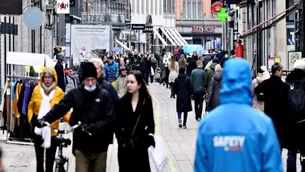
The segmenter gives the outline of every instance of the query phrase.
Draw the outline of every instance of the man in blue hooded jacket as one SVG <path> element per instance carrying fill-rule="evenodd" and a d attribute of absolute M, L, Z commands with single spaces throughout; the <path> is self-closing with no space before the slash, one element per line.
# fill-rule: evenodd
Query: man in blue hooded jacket
<path fill-rule="evenodd" d="M 222 85 L 220 92 L 220 106 L 215 109 L 202 119 L 199 127 L 197 145 L 195 159 L 195 172 L 283 172 L 280 146 L 271 119 L 263 113 L 251 107 L 252 103 L 251 72 L 250 68 L 246 60 L 242 59 L 229 59 L 224 65 Z"/>

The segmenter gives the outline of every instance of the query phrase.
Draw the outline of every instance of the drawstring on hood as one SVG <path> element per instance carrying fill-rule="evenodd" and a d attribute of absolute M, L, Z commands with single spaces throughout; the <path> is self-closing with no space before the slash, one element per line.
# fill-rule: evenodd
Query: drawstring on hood
<path fill-rule="evenodd" d="M 238 104 L 245 104 L 251 106 L 252 102 L 252 96 L 251 75 L 251 70 L 249 65 L 247 61 L 243 59 L 237 58 L 233 58 L 235 59 L 231 59 L 227 60 L 224 66 L 222 81 L 222 87 L 220 91 L 220 104 L 229 104 L 233 103 Z"/>

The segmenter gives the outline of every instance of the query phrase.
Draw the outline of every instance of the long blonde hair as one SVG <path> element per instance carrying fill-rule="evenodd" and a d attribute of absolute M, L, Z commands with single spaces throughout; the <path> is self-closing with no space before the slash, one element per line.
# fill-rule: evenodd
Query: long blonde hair
<path fill-rule="evenodd" d="M 176 61 L 175 56 L 171 56 L 170 67 L 170 69 L 175 69 L 175 63 Z"/>

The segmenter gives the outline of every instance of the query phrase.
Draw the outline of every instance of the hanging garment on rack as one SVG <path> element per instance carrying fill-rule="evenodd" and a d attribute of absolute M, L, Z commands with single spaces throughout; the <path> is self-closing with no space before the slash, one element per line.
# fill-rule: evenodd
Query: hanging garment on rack
<path fill-rule="evenodd" d="M 22 84 L 18 82 L 17 81 L 16 88 L 16 89 L 13 102 L 12 111 L 12 112 L 14 115 L 18 126 L 20 125 L 20 114 L 18 108 L 18 104 L 19 96 L 21 92 Z"/>
<path fill-rule="evenodd" d="M 11 118 L 11 88 L 12 82 L 9 82 L 7 87 L 6 96 L 6 121 L 7 121 L 6 128 L 8 132 L 11 131 L 10 128 L 11 120 L 10 116 Z"/>
<path fill-rule="evenodd" d="M 31 85 L 30 83 L 26 83 L 25 87 L 24 96 L 23 102 L 22 105 L 22 114 L 27 114 L 28 105 L 30 100 L 31 92 L 33 91 L 34 87 L 33 85 L 31 90 Z"/>
<path fill-rule="evenodd" d="M 22 108 L 24 96 L 25 89 L 25 85 L 21 80 L 20 82 L 21 86 L 21 90 L 19 96 L 19 100 L 18 98 L 17 104 L 18 112 L 23 115 L 26 115 L 26 113 L 22 113 Z"/>
<path fill-rule="evenodd" d="M 6 81 L 1 97 L 0 112 L 0 127 L 4 127 L 6 123 L 6 115 L 4 111 L 5 104 L 6 100 L 5 102 L 6 97 L 5 99 L 6 92 L 8 85 L 8 84 Z"/>
<path fill-rule="evenodd" d="M 17 80 L 16 80 L 12 82 L 11 95 L 11 107 L 10 122 L 10 129 L 8 130 L 13 131 L 14 131 L 15 121 L 15 112 L 16 106 L 14 102 L 15 97 L 15 93 L 17 82 Z"/>

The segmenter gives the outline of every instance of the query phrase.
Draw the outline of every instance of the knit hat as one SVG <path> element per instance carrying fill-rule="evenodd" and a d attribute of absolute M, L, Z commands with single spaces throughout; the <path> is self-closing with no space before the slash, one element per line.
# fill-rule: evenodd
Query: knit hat
<path fill-rule="evenodd" d="M 86 78 L 91 77 L 97 78 L 97 74 L 96 69 L 93 63 L 89 62 L 83 62 L 81 65 L 82 75 L 81 79 L 83 82 Z"/>

